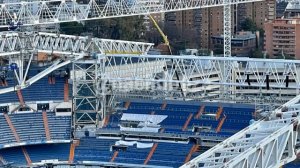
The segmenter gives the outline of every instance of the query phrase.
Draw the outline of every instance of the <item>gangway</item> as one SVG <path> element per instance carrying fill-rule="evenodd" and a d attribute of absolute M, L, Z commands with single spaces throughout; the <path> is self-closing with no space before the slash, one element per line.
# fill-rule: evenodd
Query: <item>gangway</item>
<path fill-rule="evenodd" d="M 298 146 L 295 145 L 299 143 L 299 133 L 300 105 L 300 95 L 293 99 L 268 114 L 270 116 L 262 120 L 257 121 L 251 125 L 205 152 L 182 166 L 181 168 L 199 167 L 212 168 L 219 168 L 223 167 L 230 168 L 262 168 L 279 167 L 295 160 L 300 151 Z"/>

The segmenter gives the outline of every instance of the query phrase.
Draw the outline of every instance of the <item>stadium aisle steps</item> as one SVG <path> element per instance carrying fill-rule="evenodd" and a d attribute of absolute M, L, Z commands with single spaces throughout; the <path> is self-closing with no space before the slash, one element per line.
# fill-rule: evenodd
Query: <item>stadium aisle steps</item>
<path fill-rule="evenodd" d="M 145 165 L 148 164 L 148 163 L 152 157 L 154 153 L 155 152 L 158 145 L 158 143 L 154 143 L 154 144 L 151 149 L 147 157 L 144 162 Z M 162 133 L 165 131 L 164 127 L 163 129 L 162 127 L 159 132 Z"/>
<path fill-rule="evenodd" d="M 24 155 L 28 166 L 29 166 L 33 163 L 32 162 L 28 153 L 26 149 L 24 148 L 26 147 L 21 147 L 22 151 Z"/>
<path fill-rule="evenodd" d="M 130 101 L 129 101 L 125 103 L 124 106 L 127 110 L 128 109 L 131 103 Z"/>
<path fill-rule="evenodd" d="M 190 161 L 191 158 L 194 152 L 195 152 L 199 149 L 199 145 L 193 145 L 191 149 L 185 159 L 185 162 L 183 163 L 188 163 L 186 162 Z"/>
<path fill-rule="evenodd" d="M 54 77 L 52 77 L 52 84 L 55 84 L 56 82 L 56 78 Z"/>
<path fill-rule="evenodd" d="M 119 152 L 117 151 L 115 151 L 110 161 L 110 162 L 114 162 L 115 158 L 117 157 Z"/>
<path fill-rule="evenodd" d="M 205 109 L 205 107 L 203 104 L 199 109 L 195 117 L 195 119 L 200 119 L 200 118 L 203 113 Z"/>
<path fill-rule="evenodd" d="M 193 115 L 193 113 L 190 113 L 183 127 L 182 126 L 182 131 L 186 131 L 189 124 L 192 119 Z"/>
<path fill-rule="evenodd" d="M 16 130 L 9 117 L 5 112 L 4 115 L 4 116 L 7 122 L 7 123 L 9 126 L 17 142 L 20 143 L 20 139 L 18 134 L 17 134 Z"/>
<path fill-rule="evenodd" d="M 219 120 L 220 117 L 223 112 L 223 107 L 220 106 L 217 111 L 216 116 L 216 120 Z"/>
<path fill-rule="evenodd" d="M 45 111 L 42 112 L 43 116 L 43 121 L 45 130 L 46 138 L 49 142 L 51 140 L 51 136 L 49 128 L 48 121 L 47 112 Z"/>
<path fill-rule="evenodd" d="M 216 133 L 220 132 L 223 124 L 224 124 L 226 117 L 225 115 L 220 121 L 216 129 Z"/>
<path fill-rule="evenodd" d="M 69 100 L 69 84 L 66 82 L 64 85 L 64 102 L 68 102 Z"/>
<path fill-rule="evenodd" d="M 51 86 L 52 82 L 52 79 L 49 75 L 48 80 L 48 84 L 50 84 Z"/>
<path fill-rule="evenodd" d="M 74 159 L 75 149 L 75 145 L 73 142 L 70 146 L 70 150 L 68 163 L 70 164 L 73 163 Z"/>
<path fill-rule="evenodd" d="M 167 104 L 168 103 L 164 102 L 161 107 L 162 110 L 165 110 L 167 105 Z"/>
<path fill-rule="evenodd" d="M 110 116 L 111 115 L 107 114 L 104 119 L 103 127 L 106 127 L 109 123 L 110 120 Z"/>
<path fill-rule="evenodd" d="M 22 106 L 25 104 L 24 101 L 23 94 L 22 96 L 21 90 L 17 90 L 17 94 L 19 101 Z"/>
<path fill-rule="evenodd" d="M 159 143 L 155 143 L 152 147 L 147 157 L 144 162 L 145 165 L 149 162 L 157 148 L 158 144 Z"/>

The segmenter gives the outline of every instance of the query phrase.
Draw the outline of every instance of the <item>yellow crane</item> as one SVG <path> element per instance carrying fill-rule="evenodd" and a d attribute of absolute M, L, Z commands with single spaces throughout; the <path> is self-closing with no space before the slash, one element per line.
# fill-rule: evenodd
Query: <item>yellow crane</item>
<path fill-rule="evenodd" d="M 163 46 L 167 46 L 168 48 L 169 54 L 172 55 L 172 53 L 169 41 L 167 37 L 163 32 L 155 20 L 150 14 L 149 16 L 150 20 L 151 20 L 156 28 L 159 32 L 162 37 L 164 42 L 163 45 Z M 185 100 L 185 94 L 180 83 L 178 83 L 183 99 Z M 178 74 L 176 70 L 175 73 L 177 80 L 179 80 L 180 79 Z M 174 67 L 174 63 L 172 58 L 171 60 L 173 65 L 172 64 L 172 68 Z"/>
<path fill-rule="evenodd" d="M 155 20 L 150 14 L 149 17 L 152 22 L 162 37 L 164 42 L 163 45 L 166 45 L 168 48 L 171 55 L 172 53 L 169 40 L 168 39 L 168 38 L 161 29 L 158 24 Z"/>

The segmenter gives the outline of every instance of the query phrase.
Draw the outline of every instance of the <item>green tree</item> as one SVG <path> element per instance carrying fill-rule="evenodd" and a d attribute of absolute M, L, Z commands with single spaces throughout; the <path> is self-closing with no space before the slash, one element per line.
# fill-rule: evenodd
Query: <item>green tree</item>
<path fill-rule="evenodd" d="M 214 53 L 215 55 L 224 54 L 224 48 L 222 44 L 216 44 L 214 47 Z"/>
<path fill-rule="evenodd" d="M 60 32 L 65 33 L 63 34 L 76 35 L 80 35 L 83 31 L 84 33 L 84 27 L 82 23 L 78 22 L 69 22 L 67 23 L 61 23 L 60 26 Z"/>
<path fill-rule="evenodd" d="M 263 50 L 257 49 L 256 49 L 250 53 L 250 57 L 253 58 L 263 58 L 264 56 L 263 52 L 261 51 Z"/>
<path fill-rule="evenodd" d="M 245 31 L 250 31 L 254 32 L 254 31 L 258 30 L 256 25 L 252 19 L 248 18 L 246 18 L 241 24 L 241 29 Z"/>
<path fill-rule="evenodd" d="M 117 18 L 98 20 L 94 21 L 87 21 L 85 25 L 85 30 L 88 32 L 92 32 L 96 37 L 105 38 L 115 39 L 130 40 L 137 40 L 142 39 L 144 38 L 145 30 L 144 21 L 143 16 L 134 16 L 132 17 Z"/>

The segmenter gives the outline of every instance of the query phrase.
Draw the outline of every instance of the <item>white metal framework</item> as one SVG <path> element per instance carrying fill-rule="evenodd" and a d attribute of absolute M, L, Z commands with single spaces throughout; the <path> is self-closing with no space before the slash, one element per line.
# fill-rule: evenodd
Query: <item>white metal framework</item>
<path fill-rule="evenodd" d="M 13 32 L 2 32 L 0 38 L 0 57 L 9 61 L 9 64 L 16 63 L 19 69 L 14 71 L 19 85 L 10 87 L 4 89 L 0 89 L 0 94 L 9 92 L 25 88 L 57 69 L 77 60 L 85 58 L 94 57 L 97 53 L 106 54 L 124 54 L 128 53 L 133 54 L 147 54 L 154 44 L 150 43 L 134 42 L 128 41 L 91 38 L 87 37 L 48 33 L 26 32 L 17 33 Z M 50 66 L 45 69 L 41 73 L 26 80 L 28 72 L 33 61 L 37 61 L 36 57 L 41 54 L 47 54 L 52 61 Z"/>
<path fill-rule="evenodd" d="M 85 3 L 79 3 L 74 0 L 65 0 L 61 1 L 55 0 L 44 1 L 38 0 L 31 2 L 26 2 L 22 1 L 18 3 L 6 3 L 1 5 L 0 12 L 0 27 L 7 27 L 12 22 L 20 23 L 23 25 L 29 25 L 48 24 L 66 22 L 109 18 L 139 15 L 148 15 L 152 13 L 156 13 L 176 11 L 185 10 L 218 6 L 222 6 L 228 3 L 233 4 L 252 2 L 262 0 L 226 0 L 226 2 L 222 0 L 162 0 L 158 2 L 150 0 L 108 0 L 102 3 L 96 3 L 100 1 L 90 0 Z"/>
<path fill-rule="evenodd" d="M 262 168 L 279 167 L 296 159 L 297 155 L 300 151 L 297 145 L 299 142 L 299 130 L 300 108 L 300 96 L 298 96 L 271 112 L 268 118 L 264 120 L 258 121 L 217 145 L 189 162 L 180 167 L 185 168 L 191 167 L 220 168 L 227 167 L 230 168 Z"/>
<path fill-rule="evenodd" d="M 137 42 L 120 40 L 112 40 L 108 39 L 92 38 L 85 36 L 77 36 L 60 34 L 37 32 L 22 32 L 18 33 L 14 32 L 1 32 L 0 37 L 0 56 L 4 56 L 16 54 L 20 54 L 22 52 L 21 48 L 27 51 L 36 52 L 41 52 L 51 54 L 63 54 L 67 56 L 70 55 L 79 55 L 84 54 L 88 55 L 93 53 L 110 54 L 147 54 L 150 48 L 152 48 L 154 44 L 150 43 Z"/>
<path fill-rule="evenodd" d="M 223 12 L 224 14 L 223 21 L 224 27 L 223 25 L 224 33 L 224 57 L 231 57 L 231 25 L 231 1 L 229 0 L 224 0 L 224 4 L 225 4 L 223 8 L 224 8 Z"/>
<path fill-rule="evenodd" d="M 117 82 L 133 81 L 152 82 L 156 84 L 163 83 L 174 83 L 172 84 L 180 83 L 184 86 L 191 84 L 218 85 L 239 86 L 267 87 L 267 76 L 274 81 L 269 83 L 269 88 L 286 88 L 286 77 L 289 76 L 289 80 L 294 80 L 295 82 L 288 85 L 289 88 L 300 88 L 300 74 L 298 73 L 300 66 L 300 61 L 296 60 L 263 59 L 255 59 L 243 57 L 210 57 L 188 56 L 156 55 L 102 55 L 103 59 L 101 60 L 105 61 L 106 72 L 104 78 L 115 84 L 115 88 L 118 88 Z M 223 73 L 222 72 L 224 61 L 226 61 L 231 72 L 234 73 L 234 78 Z M 217 77 L 221 80 L 215 82 L 210 76 L 216 72 L 219 72 Z M 247 75 L 251 75 L 254 77 L 256 82 L 247 81 Z M 193 79 L 196 74 L 206 74 L 199 78 Z M 179 80 L 176 79 L 175 72 L 179 74 Z M 169 91 L 174 88 L 164 88 Z M 156 66 L 149 63 L 154 62 Z M 168 68 L 171 64 L 173 68 Z M 164 73 L 159 75 L 158 72 Z M 147 68 L 151 66 L 153 68 Z"/>
<path fill-rule="evenodd" d="M 73 68 L 73 79 L 73 121 L 73 126 L 83 126 L 88 124 L 95 125 L 99 123 L 104 115 L 104 111 L 106 103 L 105 94 L 104 96 L 100 93 L 105 93 L 105 88 L 101 87 L 101 79 L 99 76 L 104 69 L 100 69 L 100 61 L 96 59 L 93 60 L 77 61 L 72 64 Z"/>

